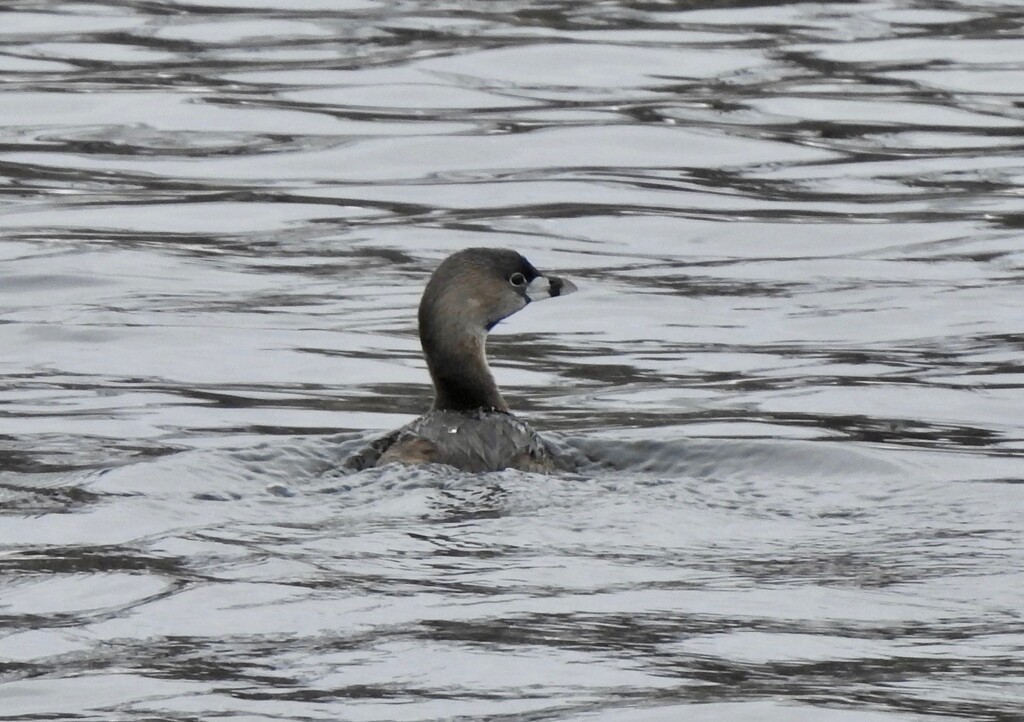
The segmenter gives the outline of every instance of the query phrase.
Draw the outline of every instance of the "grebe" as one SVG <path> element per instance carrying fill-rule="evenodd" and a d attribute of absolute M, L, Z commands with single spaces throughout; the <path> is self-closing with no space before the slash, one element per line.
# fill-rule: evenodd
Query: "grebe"
<path fill-rule="evenodd" d="M 498 471 L 509 467 L 529 471 L 551 471 L 568 466 L 528 424 L 512 415 L 488 367 L 485 349 L 487 334 L 497 323 L 527 306 L 530 302 L 566 295 L 578 290 L 570 281 L 554 276 L 544 276 L 518 252 L 506 249 L 472 248 L 457 252 L 444 260 L 431 276 L 418 307 L 419 336 L 436 395 L 431 411 L 405 426 L 377 440 L 347 461 L 348 468 L 359 469 L 395 462 L 406 464 L 443 463 L 468 472 Z"/>

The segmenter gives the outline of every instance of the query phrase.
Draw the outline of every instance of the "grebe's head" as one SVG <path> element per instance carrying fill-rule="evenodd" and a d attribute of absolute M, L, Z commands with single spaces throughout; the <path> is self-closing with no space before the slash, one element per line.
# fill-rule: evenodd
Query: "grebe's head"
<path fill-rule="evenodd" d="M 420 325 L 436 323 L 460 326 L 448 330 L 466 333 L 486 332 L 499 322 L 523 308 L 530 302 L 572 293 L 577 289 L 570 281 L 554 276 L 545 276 L 518 252 L 506 249 L 470 248 L 458 252 L 445 259 L 435 271 L 427 285 L 420 306 Z"/>

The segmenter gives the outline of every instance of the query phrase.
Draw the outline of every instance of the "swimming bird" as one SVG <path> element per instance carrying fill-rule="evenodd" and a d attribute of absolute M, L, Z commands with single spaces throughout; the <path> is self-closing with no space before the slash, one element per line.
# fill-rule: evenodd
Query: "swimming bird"
<path fill-rule="evenodd" d="M 441 463 L 472 473 L 513 468 L 529 471 L 551 471 L 565 466 L 557 453 L 529 425 L 512 414 L 500 392 L 487 363 L 485 347 L 487 334 L 496 324 L 535 301 L 567 295 L 578 289 L 568 280 L 542 273 L 518 252 L 509 249 L 471 248 L 455 252 L 439 265 L 427 283 L 418 311 L 419 337 L 436 396 L 430 411 L 407 425 L 375 441 L 347 461 L 347 468 L 360 469 L 395 462 L 406 464 Z"/>

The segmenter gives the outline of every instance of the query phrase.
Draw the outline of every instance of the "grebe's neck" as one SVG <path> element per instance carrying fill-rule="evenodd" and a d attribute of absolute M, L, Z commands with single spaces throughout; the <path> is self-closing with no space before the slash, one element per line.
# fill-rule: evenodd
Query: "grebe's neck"
<path fill-rule="evenodd" d="M 446 297 L 432 299 L 425 296 L 420 306 L 419 321 L 420 339 L 436 394 L 433 406 L 434 410 L 470 411 L 479 409 L 506 412 L 510 411 L 499 390 L 487 363 L 485 350 L 487 331 L 481 318 L 477 318 L 472 303 L 446 303 Z"/>

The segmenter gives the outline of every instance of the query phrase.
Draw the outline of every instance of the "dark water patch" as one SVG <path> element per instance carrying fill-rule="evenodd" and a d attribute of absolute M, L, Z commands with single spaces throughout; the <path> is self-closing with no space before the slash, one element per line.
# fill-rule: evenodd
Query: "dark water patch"
<path fill-rule="evenodd" d="M 5 556 L 0 563 L 0 573 L 23 572 L 38 574 L 44 573 L 67 574 L 99 573 L 121 571 L 144 572 L 165 575 L 183 574 L 186 568 L 184 560 L 147 555 L 136 550 L 111 546 L 97 546 L 88 548 L 76 547 L 35 549 L 27 549 L 15 554 Z"/>
<path fill-rule="evenodd" d="M 24 515 L 50 513 L 65 513 L 97 501 L 101 497 L 79 487 L 63 485 L 56 487 L 33 487 L 20 484 L 0 482 L 0 514 L 15 514 Z M 5 459 L 0 454 L 0 471 L 38 474 L 70 471 L 69 467 L 44 465 L 30 459 L 17 459 L 17 463 L 11 463 L 10 458 Z"/>

